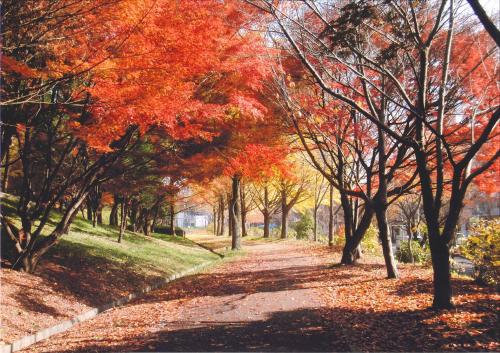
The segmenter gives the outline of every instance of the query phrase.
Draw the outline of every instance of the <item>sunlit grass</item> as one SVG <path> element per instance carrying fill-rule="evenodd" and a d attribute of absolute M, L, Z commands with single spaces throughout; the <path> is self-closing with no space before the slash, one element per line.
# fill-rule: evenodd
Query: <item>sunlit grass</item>
<path fill-rule="evenodd" d="M 124 267 L 142 276 L 154 275 L 159 276 L 164 276 L 190 268 L 198 264 L 219 259 L 217 255 L 199 246 L 187 238 L 154 233 L 149 237 L 126 230 L 121 243 L 118 244 L 119 228 L 103 224 L 94 226 L 79 213 L 72 224 L 69 233 L 61 237 L 59 242 L 44 256 L 48 259 L 52 258 L 64 263 L 70 261 L 109 269 L 113 268 Z M 20 221 L 15 215 L 15 198 L 9 195 L 2 194 L 2 213 L 6 215 L 19 227 Z M 60 212 L 54 211 L 51 215 L 50 219 L 42 234 L 47 236 L 54 228 L 61 216 Z M 104 223 L 109 220 L 109 210 L 105 210 L 103 217 Z"/>

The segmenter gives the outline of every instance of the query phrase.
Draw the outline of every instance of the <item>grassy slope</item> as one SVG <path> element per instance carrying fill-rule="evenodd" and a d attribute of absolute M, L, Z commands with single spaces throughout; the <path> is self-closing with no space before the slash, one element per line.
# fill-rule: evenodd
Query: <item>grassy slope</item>
<path fill-rule="evenodd" d="M 71 226 L 69 234 L 62 237 L 60 241 L 47 255 L 47 259 L 56 259 L 61 263 L 74 262 L 82 262 L 86 265 L 94 265 L 98 267 L 105 267 L 108 271 L 113 268 L 124 267 L 140 276 L 164 276 L 193 266 L 203 262 L 218 259 L 218 256 L 200 247 L 188 239 L 154 233 L 151 238 L 140 234 L 127 231 L 121 244 L 117 242 L 118 234 L 118 228 L 105 225 L 100 225 L 93 227 L 91 223 L 79 215 Z M 4 194 L 2 198 L 2 212 L 7 215 L 19 225 L 19 221 L 13 216 L 15 198 Z M 60 216 L 59 212 L 54 212 L 51 216 L 49 223 L 43 233 L 48 234 L 55 225 Z M 104 221 L 108 219 L 105 214 Z"/>
<path fill-rule="evenodd" d="M 0 346 L 2 341 L 9 342 L 75 316 L 91 307 L 102 305 L 127 294 L 170 274 L 184 270 L 205 262 L 217 260 L 220 256 L 198 245 L 189 239 L 153 233 L 151 237 L 127 231 L 121 244 L 117 242 L 118 228 L 105 225 L 94 226 L 79 214 L 71 226 L 69 234 L 63 236 L 60 240 L 42 259 L 35 274 L 31 275 L 7 269 L 0 270 L 0 284 L 2 291 L 0 298 Z M 21 223 L 15 216 L 15 198 L 1 193 L 2 214 L 8 216 L 18 227 Z M 50 221 L 42 234 L 48 235 L 62 215 L 53 211 Z M 109 210 L 105 210 L 104 221 L 109 221 Z"/>

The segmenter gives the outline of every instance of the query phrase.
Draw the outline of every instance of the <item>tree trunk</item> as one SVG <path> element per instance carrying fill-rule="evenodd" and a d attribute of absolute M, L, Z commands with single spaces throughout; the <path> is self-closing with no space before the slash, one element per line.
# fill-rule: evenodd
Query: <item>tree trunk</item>
<path fill-rule="evenodd" d="M 248 210 L 246 202 L 246 194 L 244 190 L 244 186 L 240 184 L 240 195 L 241 215 L 241 229 L 242 237 L 246 237 L 247 235 L 246 222 L 246 218 L 248 211 Z"/>
<path fill-rule="evenodd" d="M 233 220 L 231 214 L 231 201 L 229 201 L 228 208 L 228 237 L 232 238 L 233 225 L 232 220 Z"/>
<path fill-rule="evenodd" d="M 348 197 L 344 192 L 340 192 L 341 198 L 341 206 L 343 211 L 344 225 L 344 230 L 345 244 L 347 245 L 348 242 L 350 238 L 352 238 L 354 231 L 353 216 L 352 205 Z"/>
<path fill-rule="evenodd" d="M 262 212 L 264 217 L 264 238 L 269 238 L 270 236 L 270 221 L 269 200 L 269 192 L 268 187 L 269 186 L 265 185 L 264 190 L 264 207 Z"/>
<path fill-rule="evenodd" d="M 246 221 L 247 212 L 242 210 L 241 215 L 241 229 L 242 237 L 246 237 L 247 236 Z"/>
<path fill-rule="evenodd" d="M 5 153 L 5 163 L 4 172 L 2 178 L 2 191 L 6 193 L 7 191 L 8 181 L 10 166 L 10 147 Z"/>
<path fill-rule="evenodd" d="M 410 230 L 408 234 L 409 234 L 408 243 L 409 252 L 412 265 L 413 263 L 414 265 L 414 258 L 412 244 L 413 239 L 413 235 Z"/>
<path fill-rule="evenodd" d="M 234 226 L 232 223 L 233 219 L 231 215 L 232 194 L 232 191 L 231 192 L 227 193 L 228 207 L 228 215 L 227 213 L 228 219 L 228 237 L 232 238 L 232 232 L 234 228 Z M 232 189 L 232 187 L 231 186 L 231 191 Z"/>
<path fill-rule="evenodd" d="M 315 206 L 313 210 L 313 238 L 314 242 L 317 242 L 317 212 L 318 210 L 316 206 Z"/>
<path fill-rule="evenodd" d="M 86 192 L 78 199 L 73 201 L 72 203 L 65 212 L 56 227 L 48 236 L 37 239 L 36 234 L 32 237 L 30 242 L 21 256 L 13 267 L 15 269 L 21 269 L 26 272 L 31 273 L 35 271 L 41 257 L 53 246 L 58 243 L 60 237 L 67 232 L 77 213 L 83 202 L 86 197 Z M 23 230 L 28 228 L 28 234 L 31 234 L 30 224 L 23 225 Z"/>
<path fill-rule="evenodd" d="M 221 208 L 221 201 L 220 198 L 218 203 L 217 210 L 217 226 L 216 235 L 219 236 L 221 235 L 221 225 L 222 221 Z"/>
<path fill-rule="evenodd" d="M 97 206 L 96 216 L 97 214 L 97 224 L 102 224 L 102 207 L 100 204 L 98 208 Z"/>
<path fill-rule="evenodd" d="M 232 244 L 232 250 L 237 250 L 241 249 L 241 231 L 240 227 L 241 221 L 240 217 L 241 215 L 240 198 L 239 194 L 240 184 L 241 177 L 236 175 L 232 179 L 232 193 L 231 202 L 229 210 L 231 226 Z"/>
<path fill-rule="evenodd" d="M 143 216 L 144 214 L 143 223 L 143 231 L 146 236 L 150 236 L 151 227 L 150 212 L 148 209 L 144 208 L 144 211 Z"/>
<path fill-rule="evenodd" d="M 175 206 L 173 202 L 171 202 L 170 205 L 170 210 L 169 214 L 170 218 L 170 230 L 172 235 L 176 235 L 175 232 Z"/>
<path fill-rule="evenodd" d="M 287 206 L 287 196 L 285 191 L 281 191 L 281 209 L 282 213 L 281 222 L 281 233 L 280 238 L 282 239 L 286 239 L 287 237 L 287 222 L 288 214 L 289 210 Z"/>
<path fill-rule="evenodd" d="M 263 214 L 264 218 L 264 233 L 263 237 L 265 238 L 269 238 L 270 236 L 270 217 L 269 212 L 268 210 L 264 210 Z"/>
<path fill-rule="evenodd" d="M 218 208 L 217 213 L 218 220 L 217 229 L 217 236 L 221 236 L 223 233 L 223 227 L 224 213 L 223 215 L 224 204 L 222 196 L 219 196 Z"/>
<path fill-rule="evenodd" d="M 2 138 L 0 150 L 1 154 L 0 162 L 1 161 L 5 164 L 4 171 L 2 181 L 2 191 L 7 192 L 9 174 L 10 166 L 10 152 L 12 144 L 12 139 L 16 132 L 16 127 L 11 125 L 3 125 L 1 129 L 0 128 Z"/>
<path fill-rule="evenodd" d="M 280 238 L 282 239 L 286 239 L 287 237 L 287 224 L 288 214 L 288 210 L 285 210 L 285 212 L 282 212 L 282 221 Z"/>
<path fill-rule="evenodd" d="M 333 237 L 334 237 L 334 216 L 333 195 L 333 186 L 334 185 L 330 184 L 329 191 L 329 213 L 328 234 L 328 244 L 331 248 L 333 245 L 334 241 Z"/>
<path fill-rule="evenodd" d="M 224 235 L 225 229 L 225 224 L 224 207 L 225 209 L 223 197 L 221 195 L 221 201 L 220 218 L 220 231 L 219 235 L 222 236 Z"/>
<path fill-rule="evenodd" d="M 90 200 L 88 200 L 86 205 L 87 207 L 87 220 L 92 221 L 93 221 L 93 211 L 92 209 Z"/>
<path fill-rule="evenodd" d="M 217 233 L 218 229 L 218 221 L 217 216 L 218 218 L 217 211 L 217 207 L 215 206 L 213 206 L 213 234 L 215 235 L 219 234 Z"/>
<path fill-rule="evenodd" d="M 140 209 L 137 221 L 137 229 L 138 231 L 142 231 L 144 235 L 146 233 L 145 230 L 146 212 L 146 208 L 142 206 Z"/>
<path fill-rule="evenodd" d="M 379 236 L 382 244 L 383 253 L 387 271 L 387 278 L 398 278 L 398 273 L 394 258 L 391 238 L 389 233 L 389 229 L 387 221 L 387 206 L 382 205 L 378 205 L 375 207 L 376 211 L 376 215 L 379 232 Z"/>
<path fill-rule="evenodd" d="M 151 231 L 154 233 L 157 226 L 159 213 L 159 205 L 155 205 L 154 208 L 153 214 L 153 218 L 152 222 Z"/>
<path fill-rule="evenodd" d="M 126 229 L 126 220 L 127 214 L 126 205 L 127 201 L 126 197 L 124 197 L 121 203 L 120 211 L 120 228 L 118 242 L 121 243 L 125 229 Z"/>
<path fill-rule="evenodd" d="M 346 243 L 343 250 L 343 254 L 341 260 L 341 264 L 348 265 L 355 264 L 361 255 L 359 250 L 359 246 L 361 241 L 370 225 L 374 213 L 373 209 L 374 208 L 365 203 L 365 209 L 362 216 L 360 221 L 353 234 L 346 239 Z M 346 237 L 349 235 L 346 233 Z"/>
<path fill-rule="evenodd" d="M 136 199 L 132 199 L 130 209 L 130 222 L 132 226 L 132 231 L 135 232 L 137 231 L 138 227 L 137 228 L 137 223 L 138 219 L 137 219 L 139 203 Z"/>
<path fill-rule="evenodd" d="M 109 225 L 112 226 L 118 226 L 118 210 L 120 203 L 120 201 L 118 195 L 115 194 L 114 197 L 114 201 L 111 210 L 109 218 Z"/>
<path fill-rule="evenodd" d="M 451 279 L 449 255 L 450 255 L 449 246 L 440 239 L 436 239 L 436 235 L 429 234 L 429 239 L 431 243 L 431 253 L 433 269 L 433 278 L 434 292 L 433 307 L 437 309 L 449 309 L 454 307 L 452 300 L 452 292 Z"/>

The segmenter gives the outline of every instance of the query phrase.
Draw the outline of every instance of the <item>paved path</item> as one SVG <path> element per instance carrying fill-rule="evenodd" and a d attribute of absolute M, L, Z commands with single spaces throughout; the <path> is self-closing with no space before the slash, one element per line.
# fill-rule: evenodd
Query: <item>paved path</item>
<path fill-rule="evenodd" d="M 91 320 L 78 325 L 66 332 L 30 347 L 26 352 L 90 352 L 113 351 L 345 351 L 350 349 L 341 342 L 333 324 L 325 313 L 326 305 L 324 299 L 324 275 L 329 263 L 328 257 L 297 243 L 289 242 L 246 244 L 246 255 L 226 262 L 204 273 L 177 281 L 125 306 L 106 312 Z"/>

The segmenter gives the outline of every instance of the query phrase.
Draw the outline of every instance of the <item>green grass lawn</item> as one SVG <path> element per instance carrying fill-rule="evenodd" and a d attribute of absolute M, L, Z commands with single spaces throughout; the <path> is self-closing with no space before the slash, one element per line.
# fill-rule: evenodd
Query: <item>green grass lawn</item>
<path fill-rule="evenodd" d="M 50 260 L 55 260 L 59 263 L 72 267 L 79 266 L 84 267 L 91 266 L 97 269 L 101 268 L 108 273 L 114 269 L 126 269 L 139 277 L 164 276 L 187 269 L 195 265 L 221 258 L 215 254 L 202 248 L 192 241 L 186 238 L 155 233 L 148 237 L 142 234 L 126 231 L 121 243 L 117 242 L 119 232 L 118 228 L 106 225 L 98 225 L 94 228 L 91 223 L 79 214 L 71 226 L 68 234 L 61 237 L 59 242 L 46 254 L 45 259 Z M 2 194 L 2 212 L 19 226 L 20 222 L 15 216 L 15 198 L 9 195 Z M 48 235 L 62 215 L 56 211 L 51 214 L 50 220 L 44 230 L 43 235 Z M 107 211 L 104 215 L 104 222 L 108 221 Z"/>

